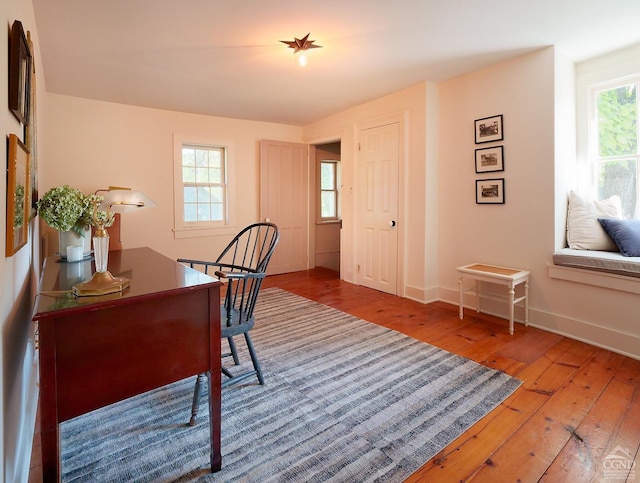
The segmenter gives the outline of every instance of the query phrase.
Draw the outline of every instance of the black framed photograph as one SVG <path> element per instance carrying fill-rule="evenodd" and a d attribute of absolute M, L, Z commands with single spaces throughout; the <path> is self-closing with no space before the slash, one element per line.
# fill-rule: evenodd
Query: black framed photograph
<path fill-rule="evenodd" d="M 475 172 L 478 173 L 504 171 L 504 153 L 503 146 L 496 146 L 494 147 L 475 149 Z"/>
<path fill-rule="evenodd" d="M 25 145 L 14 134 L 10 134 L 8 138 L 7 196 L 6 211 L 6 249 L 4 254 L 8 257 L 14 255 L 19 249 L 27 243 L 28 235 L 28 226 L 30 210 L 29 171 L 29 153 Z"/>
<path fill-rule="evenodd" d="M 496 179 L 488 179 L 476 180 L 476 204 L 505 204 L 505 190 L 504 192 L 505 182 L 504 178 L 500 178 Z"/>
<path fill-rule="evenodd" d="M 478 144 L 503 140 L 503 114 L 480 119 L 474 121 L 475 133 L 475 143 Z"/>
<path fill-rule="evenodd" d="M 9 96 L 8 102 L 9 108 L 16 118 L 25 125 L 29 124 L 30 93 L 32 66 L 32 57 L 21 21 L 14 21 L 11 31 L 9 65 L 9 88 L 8 92 Z"/>

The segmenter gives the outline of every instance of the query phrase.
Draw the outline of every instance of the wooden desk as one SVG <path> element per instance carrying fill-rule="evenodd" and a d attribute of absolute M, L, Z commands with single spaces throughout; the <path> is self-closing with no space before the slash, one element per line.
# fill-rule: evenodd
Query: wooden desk
<path fill-rule="evenodd" d="M 211 446 L 210 455 L 212 471 L 221 469 L 220 437 L 221 386 L 220 315 L 220 281 L 186 267 L 148 248 L 139 248 L 110 252 L 108 268 L 113 275 L 130 278 L 130 286 L 124 292 L 96 297 L 74 297 L 70 292 L 72 285 L 92 277 L 93 260 L 67 264 L 58 257 L 48 257 L 44 264 L 36 303 L 34 319 L 38 325 L 40 381 L 40 404 L 43 478 L 45 482 L 59 480 L 61 475 L 60 456 L 59 423 L 90 411 L 200 373 L 213 374 L 209 379 L 209 411 Z M 185 407 L 185 425 L 189 418 L 191 408 Z"/>
<path fill-rule="evenodd" d="M 507 286 L 508 290 L 508 299 L 510 312 L 509 321 L 509 332 L 513 335 L 514 327 L 514 308 L 517 303 L 524 301 L 525 315 L 525 325 L 528 325 L 528 284 L 530 272 L 525 270 L 481 264 L 476 263 L 457 268 L 459 283 L 459 317 L 463 320 L 463 298 L 465 291 L 463 285 L 465 277 L 475 280 L 475 287 L 469 290 L 474 290 L 476 294 L 477 312 L 480 313 L 480 303 L 481 297 L 480 282 L 487 282 Z M 524 284 L 524 295 L 515 299 L 515 287 L 520 284 Z"/>

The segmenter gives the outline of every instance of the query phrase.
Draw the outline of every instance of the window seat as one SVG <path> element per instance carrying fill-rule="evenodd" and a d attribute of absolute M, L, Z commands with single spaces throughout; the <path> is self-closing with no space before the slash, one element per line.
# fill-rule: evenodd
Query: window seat
<path fill-rule="evenodd" d="M 640 278 L 640 257 L 629 257 L 623 256 L 620 252 L 616 252 L 589 250 L 581 250 L 565 248 L 558 251 L 553 254 L 553 261 L 555 265 L 591 270 L 624 276 Z"/>
<path fill-rule="evenodd" d="M 617 252 L 572 249 L 565 248 L 553 253 L 553 264 L 548 264 L 548 274 L 550 278 L 557 279 L 606 288 L 618 291 L 640 294 L 640 257 L 626 257 Z"/>

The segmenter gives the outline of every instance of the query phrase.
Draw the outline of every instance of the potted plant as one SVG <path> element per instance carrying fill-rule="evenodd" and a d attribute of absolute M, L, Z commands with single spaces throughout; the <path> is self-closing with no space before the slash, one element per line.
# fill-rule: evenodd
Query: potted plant
<path fill-rule="evenodd" d="M 104 198 L 96 195 L 84 195 L 79 189 L 64 185 L 52 188 L 44 194 L 37 204 L 37 211 L 41 218 L 50 226 L 58 231 L 60 235 L 59 251 L 64 255 L 67 246 L 82 245 L 85 256 L 91 252 L 91 227 L 99 223 L 105 227 L 111 226 L 113 222 L 113 214 L 97 211 L 97 206 Z"/>

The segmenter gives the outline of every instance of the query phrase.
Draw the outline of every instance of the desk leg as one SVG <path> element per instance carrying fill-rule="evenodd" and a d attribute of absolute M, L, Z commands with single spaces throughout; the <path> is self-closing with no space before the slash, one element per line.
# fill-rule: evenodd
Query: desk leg
<path fill-rule="evenodd" d="M 459 317 L 462 321 L 464 315 L 463 308 L 463 300 L 464 296 L 463 283 L 463 277 L 460 273 L 458 277 L 459 299 Z"/>
<path fill-rule="evenodd" d="M 61 476 L 60 447 L 58 420 L 58 404 L 56 396 L 57 389 L 55 348 L 55 327 L 54 323 L 39 323 L 40 349 L 39 357 L 40 387 L 39 402 L 42 472 L 43 482 L 56 482 L 60 480 Z"/>
<path fill-rule="evenodd" d="M 221 445 L 221 411 L 220 382 L 217 389 L 213 387 L 216 383 L 212 383 L 212 377 L 209 370 L 206 374 L 209 392 L 209 415 L 210 437 L 210 451 L 211 471 L 216 472 L 220 471 L 222 466 Z M 220 374 L 216 372 L 217 381 L 220 381 Z"/>
<path fill-rule="evenodd" d="M 57 428 L 53 430 L 40 433 L 41 443 L 42 477 L 44 482 L 53 482 L 60 481 L 61 473 L 59 450 L 59 435 Z"/>
<path fill-rule="evenodd" d="M 509 331 L 510 335 L 513 335 L 514 329 L 514 300 L 515 292 L 513 284 L 509 284 L 509 311 L 510 315 L 509 322 Z"/>
<path fill-rule="evenodd" d="M 476 309 L 477 313 L 481 313 L 481 304 L 480 287 L 480 283 L 477 279 L 475 282 L 476 303 Z"/>

